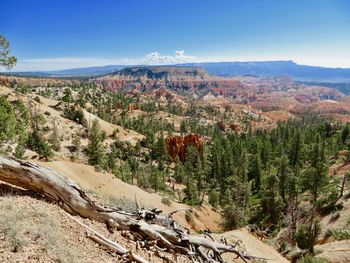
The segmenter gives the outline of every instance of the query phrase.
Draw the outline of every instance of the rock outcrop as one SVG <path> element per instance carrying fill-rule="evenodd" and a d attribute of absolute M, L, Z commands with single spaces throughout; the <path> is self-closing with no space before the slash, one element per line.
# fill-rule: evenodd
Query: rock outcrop
<path fill-rule="evenodd" d="M 187 147 L 192 146 L 196 148 L 198 152 L 201 152 L 203 147 L 203 142 L 201 138 L 198 134 L 189 134 L 183 137 L 179 136 L 177 136 L 167 137 L 165 141 L 168 153 L 173 159 L 177 158 L 182 161 L 185 161 L 186 157 L 186 151 Z"/>

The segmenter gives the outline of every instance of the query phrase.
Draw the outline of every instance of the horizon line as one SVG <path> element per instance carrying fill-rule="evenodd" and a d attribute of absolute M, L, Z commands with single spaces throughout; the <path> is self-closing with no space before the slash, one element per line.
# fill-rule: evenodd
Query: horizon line
<path fill-rule="evenodd" d="M 292 59 L 278 59 L 274 60 L 217 60 L 209 61 L 211 60 L 198 61 L 194 61 L 164 64 L 159 63 L 155 64 L 147 63 L 149 64 L 135 63 L 137 64 L 119 63 L 109 63 L 101 65 L 92 65 L 86 66 L 68 67 L 59 69 L 55 69 L 41 70 L 42 69 L 34 70 L 7 70 L 4 68 L 0 70 L 1 73 L 46 73 L 57 72 L 61 71 L 82 69 L 95 68 L 100 68 L 112 66 L 138 67 L 150 67 L 173 66 L 179 66 L 189 64 L 197 64 L 220 63 L 255 63 L 278 62 L 291 62 L 297 65 L 302 66 L 306 66 L 323 68 L 336 69 L 350 69 L 350 67 L 334 66 L 336 67 L 329 66 L 300 63 L 297 62 Z M 35 59 L 31 59 L 26 61 L 36 60 Z M 67 58 L 73 58 L 71 57 L 64 57 Z M 88 58 L 86 57 L 80 57 L 83 58 Z M 59 59 L 57 58 L 51 58 L 54 59 Z"/>

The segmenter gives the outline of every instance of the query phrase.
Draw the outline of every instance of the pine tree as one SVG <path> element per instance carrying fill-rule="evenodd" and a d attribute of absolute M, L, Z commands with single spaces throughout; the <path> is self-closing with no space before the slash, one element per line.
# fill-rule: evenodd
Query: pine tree
<path fill-rule="evenodd" d="M 132 177 L 132 173 L 130 165 L 128 160 L 126 161 L 125 161 L 123 165 L 121 167 L 121 177 L 122 181 L 129 183 L 131 183 Z"/>
<path fill-rule="evenodd" d="M 303 148 L 303 143 L 302 136 L 300 130 L 298 130 L 295 136 L 294 136 L 290 150 L 289 157 L 289 162 L 291 166 L 295 167 L 299 165 L 301 165 L 302 160 Z"/>
<path fill-rule="evenodd" d="M 65 105 L 67 105 L 74 102 L 73 93 L 72 95 L 72 90 L 70 88 L 66 88 L 63 93 L 63 96 L 61 100 L 67 104 Z"/>
<path fill-rule="evenodd" d="M 249 203 L 250 187 L 248 180 L 248 172 L 247 165 L 248 165 L 246 152 L 243 148 L 240 157 L 241 162 L 237 169 L 236 175 L 234 176 L 233 195 L 232 193 L 233 198 L 233 202 L 235 213 L 238 219 L 238 225 L 241 226 L 245 224 L 246 220 L 246 215 Z"/>
<path fill-rule="evenodd" d="M 286 204 L 287 204 L 286 190 L 288 178 L 290 177 L 290 171 L 289 167 L 288 160 L 287 156 L 283 154 L 283 155 L 280 160 L 278 170 L 277 175 L 279 179 L 279 193 L 285 205 Z"/>
<path fill-rule="evenodd" d="M 255 180 L 254 181 L 254 183 L 253 188 L 255 193 L 259 192 L 261 188 L 262 172 L 262 170 L 260 158 L 260 152 L 258 151 L 253 158 L 249 173 L 249 179 Z"/>
<path fill-rule="evenodd" d="M 1 122 L 0 129 L 0 145 L 1 147 L 1 143 L 10 140 L 14 137 L 15 133 L 16 123 L 16 117 L 13 106 L 11 104 L 7 99 L 5 96 L 0 96 L 0 124 Z"/>
<path fill-rule="evenodd" d="M 58 132 L 57 124 L 57 120 L 55 119 L 53 123 L 53 131 L 50 138 L 50 142 L 52 146 L 53 150 L 58 151 L 59 151 L 61 147 L 60 144 L 60 140 Z"/>
<path fill-rule="evenodd" d="M 348 125 L 344 127 L 341 133 L 341 142 L 344 146 L 347 142 L 350 134 L 350 130 Z"/>
<path fill-rule="evenodd" d="M 325 153 L 324 141 L 321 141 L 320 136 L 317 136 L 312 150 L 310 154 L 310 160 L 311 158 L 310 167 L 306 170 L 305 175 L 304 184 L 307 190 L 309 190 L 312 196 L 311 203 L 312 207 L 310 213 L 310 218 L 308 228 L 308 248 L 312 254 L 314 247 L 314 242 L 318 233 L 319 229 L 317 216 L 317 210 L 320 205 L 318 201 L 321 193 L 321 189 L 329 184 L 328 170 Z M 327 191 L 323 191 L 323 195 L 327 195 Z"/>
<path fill-rule="evenodd" d="M 38 130 L 33 130 L 33 131 L 28 138 L 27 146 L 31 149 L 35 151 L 43 158 L 45 158 L 46 161 L 50 159 L 49 158 L 53 157 L 54 154 L 50 146 L 45 140 Z"/>
<path fill-rule="evenodd" d="M 17 62 L 17 58 L 13 56 L 10 56 L 10 44 L 4 36 L 0 35 L 0 67 L 4 67 L 9 70 L 15 66 Z"/>
<path fill-rule="evenodd" d="M 274 225 L 278 224 L 282 217 L 283 203 L 281 198 L 279 194 L 279 179 L 275 174 L 271 173 L 267 177 L 262 192 L 261 197 L 262 195 L 261 204 L 261 213 L 264 222 Z"/>
<path fill-rule="evenodd" d="M 150 181 L 151 185 L 155 192 L 156 194 L 159 190 L 163 190 L 165 187 L 164 181 L 163 180 L 164 176 L 162 172 L 156 167 L 152 167 L 152 173 L 151 171 Z"/>
<path fill-rule="evenodd" d="M 104 163 L 104 151 L 103 142 L 106 136 L 105 133 L 101 132 L 98 124 L 98 120 L 96 119 L 92 122 L 92 126 L 89 130 L 89 136 L 88 138 L 89 140 L 87 148 L 87 152 L 89 164 L 97 166 L 103 167 Z"/>
<path fill-rule="evenodd" d="M 183 183 L 185 178 L 185 169 L 182 163 L 183 162 L 177 161 L 175 165 L 174 177 L 176 181 L 176 182 L 181 183 Z"/>

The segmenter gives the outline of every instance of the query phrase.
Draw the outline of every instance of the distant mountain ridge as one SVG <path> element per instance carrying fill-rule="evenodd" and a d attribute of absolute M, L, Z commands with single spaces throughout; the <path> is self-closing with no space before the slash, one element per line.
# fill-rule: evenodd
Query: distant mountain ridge
<path fill-rule="evenodd" d="M 330 68 L 314 66 L 300 65 L 292 61 L 285 61 L 240 62 L 212 62 L 190 63 L 172 65 L 179 67 L 195 67 L 205 69 L 210 75 L 226 77 L 235 76 L 243 76 L 247 75 L 268 77 L 287 76 L 298 81 L 318 82 L 341 83 L 350 83 L 350 68 Z M 33 72 L 14 72 L 9 74 L 27 76 L 33 75 L 35 76 L 58 77 L 81 76 L 95 76 L 109 74 L 124 68 L 135 67 L 140 67 L 145 68 L 154 66 L 141 65 L 143 66 L 137 65 L 133 66 L 129 65 L 110 65 L 104 66 L 68 69 L 55 71 Z"/>
<path fill-rule="evenodd" d="M 295 80 L 303 81 L 326 82 L 336 82 L 340 83 L 343 82 L 347 83 L 350 82 L 350 68 L 330 68 L 314 66 L 300 65 L 292 61 L 270 61 L 256 62 L 219 62 L 197 63 L 192 63 L 182 64 L 185 66 L 190 66 L 201 67 L 207 70 L 209 74 L 220 76 L 237 76 L 252 75 L 270 77 L 287 76 Z"/>

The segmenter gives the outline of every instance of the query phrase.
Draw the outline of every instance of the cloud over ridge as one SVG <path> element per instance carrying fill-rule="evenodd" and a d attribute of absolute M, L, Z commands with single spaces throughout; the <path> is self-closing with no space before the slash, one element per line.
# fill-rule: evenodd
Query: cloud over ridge
<path fill-rule="evenodd" d="M 186 55 L 184 50 L 178 50 L 176 51 L 175 51 L 174 55 L 162 55 L 158 52 L 154 52 L 147 54 L 143 60 L 143 64 L 175 64 L 180 63 L 193 62 L 197 60 L 196 57 L 192 56 Z"/>
<path fill-rule="evenodd" d="M 140 58 L 111 58 L 89 57 L 62 57 L 40 58 L 35 58 L 19 60 L 17 65 L 15 69 L 17 71 L 45 71 L 66 69 L 84 67 L 100 66 L 111 65 L 155 65 L 178 64 L 189 62 L 195 62 L 199 60 L 196 57 L 185 54 L 185 50 L 177 50 L 171 55 L 163 55 L 157 51 L 152 52 Z"/>

